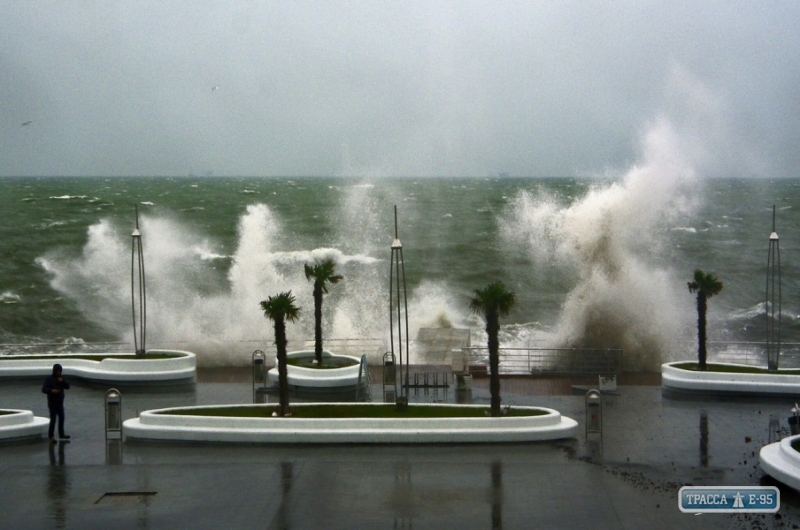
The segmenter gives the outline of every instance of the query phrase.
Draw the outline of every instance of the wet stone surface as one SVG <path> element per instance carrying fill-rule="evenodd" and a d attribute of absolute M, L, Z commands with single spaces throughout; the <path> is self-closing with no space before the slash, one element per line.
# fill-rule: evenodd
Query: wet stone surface
<path fill-rule="evenodd" d="M 351 528 L 402 527 L 522 528 L 539 527 L 585 528 L 800 528 L 800 494 L 767 478 L 758 466 L 758 451 L 765 444 L 788 434 L 789 400 L 667 399 L 658 385 L 620 385 L 616 396 L 603 395 L 602 434 L 585 435 L 585 396 L 571 393 L 571 381 L 519 379 L 502 380 L 503 405 L 532 405 L 554 408 L 580 422 L 578 438 L 537 444 L 435 446 L 258 446 L 107 442 L 104 435 L 104 387 L 76 382 L 66 396 L 67 428 L 72 442 L 50 446 L 46 441 L 0 445 L 0 494 L 4 499 L 0 528 L 186 527 Z M 145 410 L 164 407 L 252 402 L 253 392 L 249 371 L 218 370 L 200 374 L 198 385 L 176 389 L 122 388 L 123 418 L 130 418 Z M 777 485 L 781 492 L 781 509 L 777 514 L 693 515 L 679 512 L 676 493 L 684 485 Z M 0 387 L 0 408 L 28 408 L 38 416 L 48 415 L 40 381 L 4 381 Z M 454 387 L 410 390 L 409 401 L 489 403 L 488 379 L 474 379 L 471 392 L 455 392 Z M 377 377 L 370 388 L 373 400 L 381 400 L 383 389 Z M 295 396 L 295 401 L 313 400 Z"/>

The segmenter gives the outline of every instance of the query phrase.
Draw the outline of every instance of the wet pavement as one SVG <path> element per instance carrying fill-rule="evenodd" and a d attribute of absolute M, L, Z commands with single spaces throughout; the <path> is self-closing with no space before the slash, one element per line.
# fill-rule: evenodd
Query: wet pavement
<path fill-rule="evenodd" d="M 655 376 L 621 379 L 617 394 L 603 396 L 603 434 L 585 436 L 585 399 L 570 388 L 585 381 L 520 378 L 502 380 L 504 405 L 534 405 L 554 408 L 580 422 L 578 439 L 528 444 L 357 446 L 224 445 L 106 442 L 104 434 L 104 394 L 108 387 L 76 382 L 66 396 L 67 430 L 72 442 L 50 446 L 46 441 L 0 445 L 0 528 L 274 528 L 278 529 L 425 528 L 800 528 L 800 495 L 781 485 L 781 511 L 774 515 L 693 515 L 679 512 L 676 493 L 683 485 L 775 485 L 758 467 L 758 452 L 763 445 L 788 433 L 789 400 L 671 399 L 663 398 Z M 197 385 L 177 390 L 122 388 L 124 418 L 134 417 L 139 411 L 170 406 L 252 402 L 253 391 L 248 371 L 220 370 L 201 372 Z M 45 417 L 48 411 L 38 381 L 5 381 L 0 384 L 0 408 L 23 408 Z M 410 401 L 489 402 L 488 379 L 475 379 L 471 395 L 443 389 L 410 391 Z M 371 388 L 374 401 L 382 398 L 380 379 Z"/>

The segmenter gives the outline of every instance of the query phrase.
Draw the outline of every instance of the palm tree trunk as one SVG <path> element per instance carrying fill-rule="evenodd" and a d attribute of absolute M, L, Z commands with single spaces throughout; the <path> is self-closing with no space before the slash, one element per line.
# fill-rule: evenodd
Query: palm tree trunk
<path fill-rule="evenodd" d="M 698 368 L 701 370 L 706 370 L 707 351 L 706 348 L 706 322 L 707 298 L 705 294 L 702 290 L 698 290 L 697 295 L 698 327 Z"/>
<path fill-rule="evenodd" d="M 495 417 L 501 416 L 501 408 L 499 368 L 499 341 L 498 337 L 499 331 L 499 316 L 495 313 L 486 313 L 487 323 L 486 329 L 488 336 L 488 342 L 490 366 L 490 384 L 491 406 L 491 415 Z"/>
<path fill-rule="evenodd" d="M 322 310 L 323 294 L 321 285 L 315 282 L 313 294 L 315 307 L 314 318 L 315 316 L 315 357 L 317 361 L 317 364 L 321 366 L 322 362 L 323 341 L 322 340 Z"/>
<path fill-rule="evenodd" d="M 279 401 L 280 415 L 285 416 L 289 410 L 289 396 L 286 348 L 287 344 L 285 328 L 285 323 L 283 318 L 276 318 L 274 323 L 275 339 L 277 351 L 277 358 L 279 378 Z"/>

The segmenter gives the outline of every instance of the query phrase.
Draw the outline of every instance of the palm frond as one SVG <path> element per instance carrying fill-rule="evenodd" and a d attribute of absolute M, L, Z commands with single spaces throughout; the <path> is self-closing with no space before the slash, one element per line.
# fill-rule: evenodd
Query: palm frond
<path fill-rule="evenodd" d="M 268 299 L 259 303 L 266 317 L 272 320 L 284 319 L 290 322 L 296 321 L 300 315 L 300 308 L 295 305 L 295 298 L 289 290 L 267 298 Z"/>
<path fill-rule="evenodd" d="M 479 314 L 495 313 L 499 316 L 505 316 L 509 314 L 515 303 L 515 297 L 514 293 L 508 290 L 502 281 L 499 280 L 491 283 L 483 289 L 478 289 L 474 291 L 474 296 L 470 301 L 469 305 L 471 310 Z"/>
<path fill-rule="evenodd" d="M 335 274 L 335 268 L 336 264 L 334 259 L 329 258 L 316 262 L 314 265 L 304 264 L 305 275 L 307 280 L 314 279 L 315 286 L 319 286 L 323 293 L 328 293 L 328 284 L 336 284 L 343 279 L 342 275 Z"/>
<path fill-rule="evenodd" d="M 723 288 L 723 283 L 716 278 L 712 273 L 704 273 L 702 270 L 698 269 L 694 273 L 694 278 L 692 282 L 688 282 L 687 285 L 691 293 L 700 291 L 708 298 L 720 293 Z"/>

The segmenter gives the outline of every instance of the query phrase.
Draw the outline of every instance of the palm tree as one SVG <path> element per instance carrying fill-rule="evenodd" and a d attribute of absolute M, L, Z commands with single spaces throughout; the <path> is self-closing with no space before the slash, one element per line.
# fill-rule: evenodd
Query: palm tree
<path fill-rule="evenodd" d="M 486 320 L 486 331 L 488 335 L 488 345 L 490 365 L 491 416 L 501 416 L 500 401 L 499 358 L 499 344 L 498 335 L 500 327 L 499 322 L 499 317 L 508 315 L 515 302 L 515 295 L 506 288 L 502 281 L 494 281 L 483 289 L 474 290 L 475 296 L 470 301 L 470 307 L 475 313 L 484 315 Z"/>
<path fill-rule="evenodd" d="M 694 271 L 694 281 L 687 283 L 690 293 L 697 292 L 698 330 L 698 368 L 701 370 L 706 370 L 706 360 L 707 356 L 706 345 L 706 321 L 707 299 L 719 293 L 723 287 L 723 283 L 710 273 L 706 274 L 702 270 L 698 269 Z"/>
<path fill-rule="evenodd" d="M 271 297 L 260 303 L 266 317 L 274 322 L 274 333 L 277 352 L 277 359 L 279 378 L 279 393 L 280 415 L 285 416 L 289 411 L 289 400 L 286 349 L 287 345 L 285 321 L 295 322 L 299 316 L 300 310 L 295 304 L 295 299 L 290 290 Z"/>
<path fill-rule="evenodd" d="M 322 330 L 322 310 L 323 294 L 328 294 L 328 284 L 336 284 L 343 279 L 343 276 L 335 274 L 335 261 L 329 258 L 318 262 L 311 266 L 305 263 L 305 274 L 307 280 L 314 279 L 313 295 L 314 299 L 315 335 L 315 357 L 318 365 L 322 365 L 322 353 L 323 349 Z"/>

